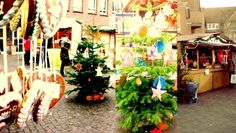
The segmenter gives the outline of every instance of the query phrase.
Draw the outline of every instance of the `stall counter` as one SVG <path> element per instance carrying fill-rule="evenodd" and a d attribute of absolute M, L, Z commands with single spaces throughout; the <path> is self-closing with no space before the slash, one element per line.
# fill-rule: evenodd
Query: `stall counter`
<path fill-rule="evenodd" d="M 187 72 L 187 76 L 186 74 L 185 78 L 190 79 L 195 82 L 198 82 L 199 84 L 198 93 L 200 93 L 208 91 L 215 89 L 216 89 L 230 85 L 229 84 L 229 73 L 227 69 L 221 68 L 219 68 L 215 69 L 212 68 L 208 69 L 192 69 L 184 72 Z"/>

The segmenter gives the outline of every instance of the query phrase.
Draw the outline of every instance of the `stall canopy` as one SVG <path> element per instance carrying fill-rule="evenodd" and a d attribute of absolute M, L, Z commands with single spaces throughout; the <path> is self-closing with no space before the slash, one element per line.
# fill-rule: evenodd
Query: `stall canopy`
<path fill-rule="evenodd" d="M 236 44 L 235 42 L 231 40 L 227 37 L 219 33 L 198 33 L 200 34 L 183 35 L 178 35 L 177 41 L 180 42 L 185 41 L 183 42 L 187 42 L 188 45 L 191 45 L 195 47 L 201 46 L 202 47 L 218 47 L 227 48 L 236 49 Z"/>

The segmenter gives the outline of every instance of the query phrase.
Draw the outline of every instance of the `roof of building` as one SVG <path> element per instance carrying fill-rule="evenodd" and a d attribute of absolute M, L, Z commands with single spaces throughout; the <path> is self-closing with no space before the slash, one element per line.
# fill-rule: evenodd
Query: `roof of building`
<path fill-rule="evenodd" d="M 225 7 L 223 8 L 203 8 L 201 9 L 204 14 L 206 23 L 224 23 L 229 19 L 236 9 L 236 7 Z"/>

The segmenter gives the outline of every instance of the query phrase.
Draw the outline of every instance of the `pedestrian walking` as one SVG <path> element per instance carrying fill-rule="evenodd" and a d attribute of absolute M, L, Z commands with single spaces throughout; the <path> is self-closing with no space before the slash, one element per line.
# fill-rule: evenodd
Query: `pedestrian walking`
<path fill-rule="evenodd" d="M 25 65 L 28 66 L 30 65 L 30 51 L 31 43 L 30 38 L 31 37 L 27 36 L 24 42 L 24 47 L 25 53 L 24 58 L 25 56 Z"/>
<path fill-rule="evenodd" d="M 60 39 L 59 44 L 61 46 L 61 50 L 60 55 L 61 63 L 60 72 L 62 76 L 65 76 L 64 71 L 64 67 L 70 65 L 71 63 L 71 61 L 69 57 L 69 51 L 71 46 L 70 41 L 68 38 L 67 34 L 64 34 L 62 38 Z"/>

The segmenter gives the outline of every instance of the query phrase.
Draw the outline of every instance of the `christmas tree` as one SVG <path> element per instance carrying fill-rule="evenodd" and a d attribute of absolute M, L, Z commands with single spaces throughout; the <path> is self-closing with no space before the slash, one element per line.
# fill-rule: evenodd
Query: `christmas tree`
<path fill-rule="evenodd" d="M 110 69 L 109 69 L 105 63 L 107 57 L 101 56 L 101 52 L 99 55 L 99 51 L 103 51 L 103 44 L 99 44 L 98 41 L 100 36 L 99 32 L 99 28 L 93 26 L 87 25 L 86 28 L 87 38 L 83 38 L 82 40 L 83 41 L 78 44 L 77 53 L 75 57 L 74 58 L 74 63 L 71 67 L 73 71 L 72 72 L 68 72 L 69 78 L 67 81 L 70 84 L 76 86 L 74 89 L 66 91 L 67 96 L 73 92 L 78 92 L 78 94 L 79 98 L 89 100 L 87 101 L 97 100 L 101 100 L 104 98 L 103 95 L 108 88 L 109 82 L 109 75 L 108 73 Z"/>
<path fill-rule="evenodd" d="M 177 66 L 175 61 L 171 60 L 170 55 L 173 53 L 171 41 L 177 36 L 164 31 L 166 31 L 168 27 L 176 28 L 176 2 L 172 0 L 163 0 L 159 1 L 149 0 L 144 0 L 142 1 L 135 1 L 131 6 L 136 12 L 133 27 L 134 31 L 126 38 L 124 39 L 126 44 L 132 44 L 132 48 L 136 56 L 134 58 L 136 65 L 125 67 L 120 70 L 119 71 L 122 75 L 116 88 L 116 93 L 117 109 L 121 116 L 120 127 L 131 130 L 133 132 L 139 132 L 160 131 L 167 130 L 172 121 L 174 116 L 177 112 L 177 99 L 174 95 L 176 90 Z M 140 12 L 145 14 L 140 17 Z"/>

